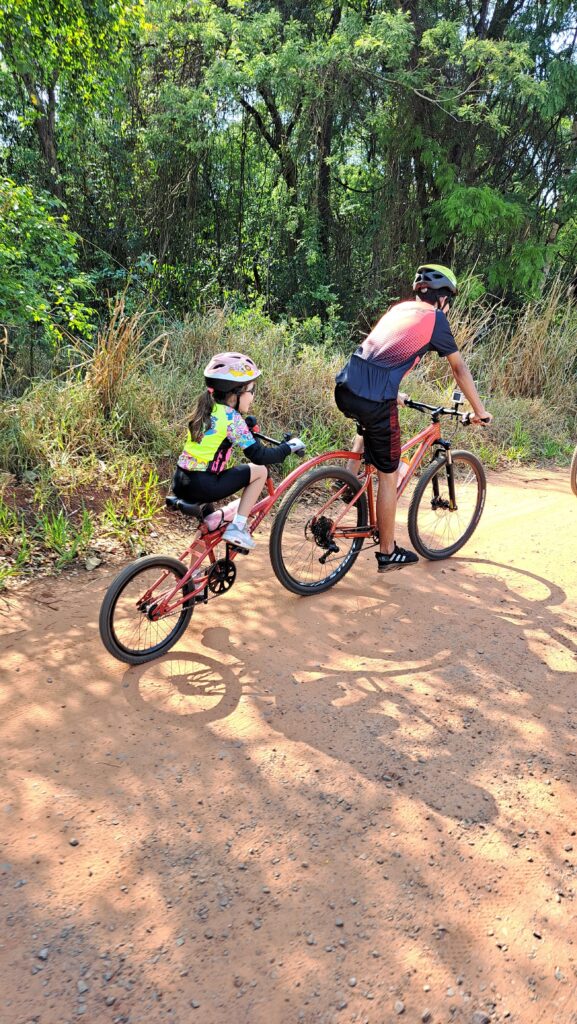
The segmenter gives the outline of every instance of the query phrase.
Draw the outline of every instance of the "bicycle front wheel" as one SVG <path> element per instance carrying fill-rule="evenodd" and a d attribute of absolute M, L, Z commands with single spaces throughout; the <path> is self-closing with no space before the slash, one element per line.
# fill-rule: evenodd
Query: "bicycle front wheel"
<path fill-rule="evenodd" d="M 368 507 L 365 493 L 342 515 L 344 508 L 361 487 L 359 480 L 350 472 L 337 466 L 325 466 L 309 472 L 291 488 L 277 513 L 270 539 L 270 556 L 273 569 L 278 579 L 285 588 L 296 594 L 304 596 L 325 591 L 338 582 L 351 568 L 361 549 L 364 537 L 341 535 L 343 531 L 366 528 L 368 524 Z M 340 515 L 336 536 L 332 538 L 331 529 Z"/>
<path fill-rule="evenodd" d="M 483 510 L 486 493 L 486 478 L 482 464 L 476 456 L 466 451 L 453 451 L 451 462 L 454 484 L 455 502 L 451 502 L 447 454 L 439 454 L 424 471 L 415 489 L 409 509 L 408 520 L 409 536 L 416 551 L 422 556 L 431 560 L 439 560 L 451 556 L 461 549 L 476 529 Z"/>
<path fill-rule="evenodd" d="M 573 454 L 570 470 L 570 481 L 572 490 L 575 495 L 577 495 L 577 446 Z"/>
<path fill-rule="evenodd" d="M 134 665 L 143 664 L 167 652 L 177 641 L 188 625 L 194 609 L 193 603 L 188 607 L 180 604 L 174 612 L 159 619 L 154 620 L 154 608 L 182 579 L 187 571 L 186 566 L 176 559 L 165 556 L 150 556 L 139 560 L 126 567 L 111 584 L 104 598 L 100 613 L 99 624 L 100 634 L 103 644 L 114 657 L 123 662 Z M 185 593 L 195 588 L 189 582 L 185 587 Z"/>

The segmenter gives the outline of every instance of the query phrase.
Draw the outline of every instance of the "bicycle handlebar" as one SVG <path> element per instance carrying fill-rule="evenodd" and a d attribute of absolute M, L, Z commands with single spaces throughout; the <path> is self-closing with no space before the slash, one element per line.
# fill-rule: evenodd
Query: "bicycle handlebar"
<path fill-rule="evenodd" d="M 432 414 L 432 419 L 438 418 L 441 415 L 446 415 L 461 419 L 462 425 L 471 425 L 473 413 L 469 412 L 462 413 L 458 408 L 453 408 L 449 409 L 442 406 L 434 406 L 407 398 L 404 402 L 405 407 L 413 408 L 424 412 L 429 410 Z M 482 418 L 480 423 L 490 423 L 489 418 Z"/>
<path fill-rule="evenodd" d="M 282 440 L 275 439 L 266 435 L 260 431 L 257 420 L 255 416 L 250 415 L 245 418 L 246 424 L 257 438 L 273 445 L 278 446 L 294 437 L 295 435 L 289 432 L 283 434 Z M 300 453 L 294 453 L 292 454 L 303 455 L 304 451 Z"/>

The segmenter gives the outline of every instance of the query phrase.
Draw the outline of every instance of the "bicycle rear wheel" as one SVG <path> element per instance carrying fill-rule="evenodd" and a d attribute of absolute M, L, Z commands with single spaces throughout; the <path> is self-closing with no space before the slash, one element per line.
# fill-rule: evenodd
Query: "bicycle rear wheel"
<path fill-rule="evenodd" d="M 573 454 L 570 470 L 570 481 L 572 490 L 575 495 L 577 495 L 577 446 Z"/>
<path fill-rule="evenodd" d="M 486 478 L 482 464 L 476 456 L 466 451 L 453 451 L 451 455 L 455 489 L 455 505 L 451 507 L 449 487 L 447 454 L 439 453 L 423 473 L 415 488 L 408 513 L 408 528 L 411 541 L 416 551 L 425 558 L 435 560 L 446 558 L 457 552 L 468 540 L 476 528 L 483 510 L 486 492 Z"/>
<path fill-rule="evenodd" d="M 155 605 L 185 576 L 188 568 L 176 559 L 166 556 L 150 556 L 139 560 L 126 567 L 111 584 L 102 603 L 99 620 L 100 636 L 105 647 L 117 660 L 134 665 L 143 664 L 167 652 L 177 641 L 189 624 L 194 608 L 194 602 L 188 608 L 181 604 L 175 612 L 155 621 L 152 617 Z M 194 590 L 194 585 L 188 582 L 183 589 L 185 593 Z"/>
<path fill-rule="evenodd" d="M 296 594 L 304 596 L 325 591 L 338 582 L 349 570 L 358 556 L 363 543 L 364 537 L 336 538 L 333 543 L 330 532 L 335 520 L 342 514 L 344 506 L 361 487 L 358 478 L 348 471 L 337 466 L 326 466 L 310 471 L 291 488 L 276 515 L 269 546 L 272 567 L 278 579 L 285 588 Z M 362 494 L 356 503 L 347 510 L 338 525 L 338 530 L 368 527 L 368 508 L 366 495 Z"/>

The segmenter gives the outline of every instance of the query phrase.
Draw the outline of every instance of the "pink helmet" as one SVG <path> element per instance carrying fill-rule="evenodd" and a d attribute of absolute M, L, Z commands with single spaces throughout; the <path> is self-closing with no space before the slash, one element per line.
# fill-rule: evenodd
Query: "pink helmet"
<path fill-rule="evenodd" d="M 226 384 L 241 385 L 257 378 L 262 374 L 252 359 L 247 355 L 236 352 L 224 352 L 214 356 L 205 367 L 204 374 L 207 386 L 222 391 L 226 390 Z"/>

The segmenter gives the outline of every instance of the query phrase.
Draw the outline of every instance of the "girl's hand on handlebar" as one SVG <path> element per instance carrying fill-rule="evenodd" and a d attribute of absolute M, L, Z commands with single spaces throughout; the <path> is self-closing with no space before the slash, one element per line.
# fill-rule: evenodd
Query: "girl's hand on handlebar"
<path fill-rule="evenodd" d="M 287 439 L 286 443 L 290 446 L 291 454 L 300 454 L 304 453 L 305 449 L 305 444 L 301 439 L 297 437 L 292 437 L 294 438 Z"/>

